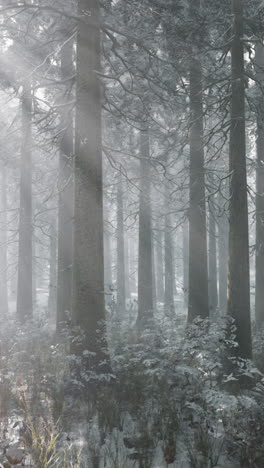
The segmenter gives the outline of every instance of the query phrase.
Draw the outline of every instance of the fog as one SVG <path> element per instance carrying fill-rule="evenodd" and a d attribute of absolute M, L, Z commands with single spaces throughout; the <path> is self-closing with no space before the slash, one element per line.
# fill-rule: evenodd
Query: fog
<path fill-rule="evenodd" d="M 264 92 L 264 9 L 260 0 L 201 1 L 177 0 L 166 2 L 159 0 L 56 0 L 0 0 L 0 409 L 0 468 L 29 466 L 39 468 L 181 468 L 262 467 L 264 462 L 264 339 Z"/>

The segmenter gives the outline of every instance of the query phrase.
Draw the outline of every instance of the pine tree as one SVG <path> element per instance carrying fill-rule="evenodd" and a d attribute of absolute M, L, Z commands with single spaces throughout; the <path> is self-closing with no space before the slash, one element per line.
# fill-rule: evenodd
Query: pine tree
<path fill-rule="evenodd" d="M 104 331 L 105 314 L 104 305 L 104 271 L 103 248 L 103 215 L 102 170 L 102 135 L 101 112 L 101 88 L 97 73 L 100 69 L 100 30 L 99 26 L 100 18 L 99 3 L 95 0 L 78 0 L 78 13 L 80 17 L 77 29 L 77 48 L 76 107 L 75 140 L 76 144 L 75 155 L 75 192 L 74 221 L 73 304 L 73 315 L 75 323 L 80 326 L 85 335 L 85 342 L 82 347 L 96 354 L 95 364 L 106 356 L 102 350 L 105 346 Z"/>
<path fill-rule="evenodd" d="M 207 242 L 206 215 L 205 190 L 205 182 L 203 128 L 203 93 L 202 70 L 201 64 L 198 58 L 192 57 L 190 69 L 190 196 L 189 219 L 189 292 L 188 315 L 188 321 L 192 321 L 196 317 L 207 318 L 209 315 L 208 290 Z"/>
<path fill-rule="evenodd" d="M 152 234 L 151 195 L 150 164 L 149 160 L 150 156 L 149 139 L 149 135 L 147 130 L 141 130 L 140 135 L 140 147 L 141 151 L 140 168 L 140 190 L 139 213 L 139 237 L 138 260 L 138 314 L 137 323 L 140 328 L 150 319 L 153 317 L 153 296 L 152 265 Z"/>
<path fill-rule="evenodd" d="M 210 315 L 214 318 L 218 304 L 217 274 L 217 243 L 216 222 L 214 208 L 214 201 L 213 196 L 211 196 L 208 203 L 209 213 L 209 250 L 208 255 L 209 259 L 208 262 L 209 270 L 208 268 L 209 278 L 209 297 Z"/>
<path fill-rule="evenodd" d="M 58 213 L 58 256 L 57 279 L 57 315 L 56 317 L 57 327 L 59 331 L 67 319 L 67 311 L 71 313 L 72 305 L 72 274 L 73 252 L 73 197 L 74 193 L 73 176 L 73 117 L 72 112 L 69 108 L 68 102 L 72 97 L 71 83 L 74 72 L 73 61 L 73 44 L 71 40 L 68 40 L 62 49 L 61 56 L 61 76 L 64 83 L 66 81 L 67 86 L 63 94 L 63 112 L 61 112 L 61 138 L 59 158 L 59 190 Z"/>
<path fill-rule="evenodd" d="M 256 323 L 258 327 L 264 323 L 264 103 L 263 92 L 261 89 L 261 95 L 258 100 L 257 113 L 257 156 L 256 179 L 256 269 L 255 292 L 255 313 Z M 258 81 L 260 86 L 263 86 L 264 80 L 264 46 L 259 42 L 256 46 L 255 64 L 257 81 Z"/>
<path fill-rule="evenodd" d="M 125 254 L 124 231 L 124 210 L 123 189 L 123 185 L 122 174 L 120 173 L 118 177 L 117 192 L 117 313 L 120 319 L 124 315 L 126 307 L 126 283 L 125 279 L 126 275 L 125 266 Z"/>
<path fill-rule="evenodd" d="M 32 286 L 32 153 L 32 98 L 31 83 L 24 83 L 21 101 L 22 123 L 22 129 L 21 162 L 20 169 L 21 173 L 20 186 L 20 198 L 19 221 L 18 271 L 17 292 L 17 316 L 22 322 L 26 318 L 32 317 L 33 311 Z"/>
<path fill-rule="evenodd" d="M 240 357 L 245 358 L 251 358 L 252 354 L 250 310 L 249 265 L 248 211 L 247 194 L 246 142 L 245 135 L 245 102 L 244 59 L 243 36 L 243 7 L 242 0 L 232 0 L 232 11 L 234 19 L 231 53 L 232 67 L 232 87 L 231 110 L 230 147 L 230 171 L 231 175 L 230 188 L 229 220 L 230 224 L 229 237 L 229 280 L 228 303 L 228 314 L 234 318 L 236 329 L 236 336 L 238 344 L 237 352 Z"/>

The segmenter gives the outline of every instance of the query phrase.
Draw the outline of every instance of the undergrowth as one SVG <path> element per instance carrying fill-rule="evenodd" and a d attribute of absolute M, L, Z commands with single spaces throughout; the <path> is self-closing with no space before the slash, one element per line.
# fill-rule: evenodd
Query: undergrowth
<path fill-rule="evenodd" d="M 83 385 L 73 380 L 71 370 L 72 362 L 80 366 L 83 382 L 89 381 L 90 371 L 84 368 L 82 359 L 69 354 L 70 332 L 64 334 L 64 340 L 57 340 L 48 328 L 43 329 L 36 321 L 22 328 L 8 323 L 1 333 L 1 373 L 0 390 L 3 417 L 8 421 L 11 416 L 22 424 L 16 443 L 20 443 L 33 465 L 40 468 L 98 468 L 100 459 L 109 468 L 134 467 L 151 468 L 164 463 L 190 467 L 217 467 L 226 460 L 235 466 L 248 467 L 260 467 L 264 456 L 263 440 L 264 432 L 264 381 L 260 370 L 252 362 L 235 359 L 234 323 L 224 319 L 216 323 L 197 320 L 191 326 L 179 328 L 172 326 L 171 319 L 150 323 L 143 333 L 135 329 L 130 330 L 126 323 L 121 324 L 115 333 L 114 327 L 108 327 L 108 338 L 112 370 L 110 379 L 103 375 L 99 375 L 96 389 Z M 261 340 L 260 335 L 255 339 L 257 362 L 260 358 Z M 247 378 L 248 385 L 243 386 L 241 377 Z"/>

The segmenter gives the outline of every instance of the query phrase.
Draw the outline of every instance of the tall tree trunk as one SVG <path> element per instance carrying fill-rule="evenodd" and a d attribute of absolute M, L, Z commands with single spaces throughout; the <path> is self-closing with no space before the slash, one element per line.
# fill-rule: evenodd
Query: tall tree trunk
<path fill-rule="evenodd" d="M 51 221 L 50 230 L 50 250 L 49 273 L 49 290 L 48 307 L 48 311 L 49 315 L 52 319 L 56 317 L 56 308 L 57 286 L 57 238 L 56 221 L 55 219 Z"/>
<path fill-rule="evenodd" d="M 125 254 L 124 231 L 124 213 L 123 192 L 123 188 L 122 177 L 120 173 L 118 180 L 117 193 L 117 313 L 120 319 L 124 315 L 126 307 L 126 287 Z"/>
<path fill-rule="evenodd" d="M 108 294 L 112 286 L 113 282 L 112 273 L 112 253 L 111 249 L 112 249 L 111 235 L 107 229 L 107 227 L 104 232 L 104 242 L 105 262 L 105 270 L 104 268 L 105 274 L 105 288 Z"/>
<path fill-rule="evenodd" d="M 251 334 L 250 306 L 249 265 L 248 213 L 247 194 L 246 144 L 245 141 L 245 99 L 244 66 L 243 33 L 243 9 L 241 0 L 232 0 L 232 10 L 234 18 L 233 35 L 231 51 L 232 71 L 231 127 L 230 132 L 230 170 L 231 174 L 230 187 L 230 194 L 229 217 L 230 222 L 229 239 L 229 283 L 228 306 L 228 314 L 234 318 L 236 327 L 236 336 L 238 344 L 237 354 L 241 357 L 250 359 L 252 355 Z"/>
<path fill-rule="evenodd" d="M 124 232 L 125 253 L 125 274 L 126 272 L 125 281 L 125 288 L 126 296 L 129 300 L 130 298 L 130 292 L 131 294 L 130 285 L 130 262 L 129 258 L 130 254 L 129 245 L 129 239 L 128 232 Z"/>
<path fill-rule="evenodd" d="M 174 300 L 174 288 L 175 278 L 173 264 L 173 246 L 171 228 L 171 218 L 169 214 L 165 214 L 165 232 L 164 236 L 165 238 L 164 242 L 165 260 L 165 286 L 164 301 L 164 305 L 165 309 L 173 314 L 175 313 Z"/>
<path fill-rule="evenodd" d="M 0 237 L 0 266 L 0 316 L 3 317 L 8 315 L 8 292 L 7 269 L 7 245 L 8 247 L 7 238 L 7 198 L 6 175 L 6 171 L 4 166 L 2 170 L 1 187 L 1 223 L 0 230 L 1 228 Z"/>
<path fill-rule="evenodd" d="M 147 321 L 153 317 L 153 292 L 152 269 L 152 220 L 150 195 L 151 189 L 150 164 L 149 161 L 150 155 L 148 131 L 140 131 L 140 147 L 141 151 L 140 170 L 140 180 L 139 219 L 139 236 L 138 259 L 138 314 L 137 323 L 139 327 L 142 327 Z"/>
<path fill-rule="evenodd" d="M 183 288 L 185 304 L 186 306 L 188 305 L 189 285 L 189 228 L 188 221 L 185 221 L 182 227 L 182 235 L 183 239 L 182 244 L 182 249 L 183 255 L 182 253 L 183 269 Z"/>
<path fill-rule="evenodd" d="M 200 61 L 193 56 L 190 71 L 190 196 L 189 219 L 189 292 L 188 315 L 188 322 L 192 321 L 195 317 L 207 318 L 209 315 L 208 290 L 207 242 L 206 215 L 205 190 L 204 160 L 203 137 L 203 126 L 202 69 Z"/>
<path fill-rule="evenodd" d="M 154 232 L 152 228 L 152 281 L 153 299 L 153 306 L 154 310 L 156 308 L 157 300 L 157 292 L 156 275 L 156 263 L 155 258 L 154 239 Z"/>
<path fill-rule="evenodd" d="M 218 304 L 218 299 L 217 276 L 217 254 L 216 231 L 216 223 L 214 211 L 214 202 L 211 196 L 208 203 L 209 213 L 209 298 L 210 314 L 212 318 L 215 317 L 216 311 Z"/>
<path fill-rule="evenodd" d="M 100 18 L 99 3 L 95 0 L 78 0 L 78 13 L 82 19 L 78 22 L 77 33 L 77 63 L 76 92 L 77 96 L 76 115 L 76 122 L 75 181 L 74 254 L 73 267 L 74 271 L 73 286 L 73 313 L 76 324 L 80 326 L 85 334 L 84 348 L 96 354 L 95 367 L 100 360 L 106 358 L 103 349 L 106 345 L 104 332 L 105 326 L 104 291 L 103 224 L 102 160 L 101 100 L 101 94 L 100 83 L 96 72 L 100 70 L 100 30 L 99 26 Z"/>
<path fill-rule="evenodd" d="M 174 236 L 171 232 L 172 244 L 172 262 L 173 280 L 173 294 L 176 296 L 178 294 L 177 285 L 177 271 L 176 252 L 176 238 L 175 240 L 176 233 Z"/>
<path fill-rule="evenodd" d="M 263 91 L 261 91 L 261 96 L 259 102 L 259 106 L 257 110 L 257 158 L 256 181 L 256 265 L 255 298 L 255 316 L 257 327 L 263 325 L 264 321 L 264 117 L 264 104 Z M 258 43 L 256 47 L 255 61 L 257 78 L 263 87 L 264 81 L 264 49 L 263 44 Z"/>
<path fill-rule="evenodd" d="M 21 160 L 20 198 L 19 223 L 18 267 L 17 298 L 17 315 L 19 320 L 23 321 L 27 318 L 31 318 L 33 313 L 32 294 L 32 157 L 31 153 L 32 145 L 32 131 L 31 127 L 32 101 L 31 86 L 26 82 L 23 87 L 23 92 L 21 100 L 22 108 L 22 137 Z"/>
<path fill-rule="evenodd" d="M 137 293 L 137 285 L 136 280 L 137 274 L 136 261 L 135 246 L 135 242 L 134 238 L 131 237 L 129 240 L 129 248 L 130 256 L 129 254 L 130 272 L 130 281 L 131 293 Z"/>
<path fill-rule="evenodd" d="M 72 305 L 72 275 L 73 253 L 73 203 L 74 193 L 73 170 L 73 118 L 72 113 L 67 107 L 68 100 L 72 98 L 72 94 L 69 81 L 67 81 L 67 90 L 64 91 L 63 103 L 65 104 L 64 110 L 61 114 L 61 125 L 62 135 L 60 147 L 59 162 L 59 192 L 58 215 L 58 256 L 57 279 L 57 307 L 56 321 L 57 331 L 60 331 L 67 319 L 67 311 L 71 313 Z M 73 45 L 71 40 L 63 48 L 61 52 L 61 75 L 63 80 L 69 80 L 73 75 L 74 71 L 72 54 L 73 52 Z"/>
<path fill-rule="evenodd" d="M 164 234 L 162 230 L 157 230 L 156 236 L 156 240 L 155 244 L 156 248 L 156 280 L 157 296 L 157 300 L 160 304 L 164 302 L 164 265 L 163 246 Z"/>
<path fill-rule="evenodd" d="M 227 295 L 228 273 L 228 245 L 229 227 L 227 215 L 224 210 L 223 213 L 219 220 L 218 225 L 218 257 L 219 279 L 219 305 L 220 311 L 222 315 L 226 315 L 227 309 Z M 219 207 L 222 203 L 222 198 L 219 193 Z"/>

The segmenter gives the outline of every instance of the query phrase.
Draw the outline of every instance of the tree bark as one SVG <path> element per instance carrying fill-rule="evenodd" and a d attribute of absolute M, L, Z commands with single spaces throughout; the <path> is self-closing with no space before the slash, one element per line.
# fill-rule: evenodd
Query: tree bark
<path fill-rule="evenodd" d="M 205 318 L 209 318 L 208 287 L 207 245 L 206 213 L 205 190 L 204 160 L 203 137 L 203 125 L 202 70 L 200 61 L 196 58 L 192 57 L 192 61 L 190 71 L 190 195 L 189 218 L 189 291 L 188 314 L 188 321 L 190 322 L 197 317 Z"/>
<path fill-rule="evenodd" d="M 130 292 L 131 294 L 130 285 L 130 261 L 129 256 L 130 258 L 129 241 L 128 232 L 124 231 L 124 235 L 125 251 L 125 274 L 126 272 L 125 281 L 125 288 L 126 296 L 129 300 L 130 298 Z"/>
<path fill-rule="evenodd" d="M 121 173 L 118 178 L 117 193 L 117 313 L 119 318 L 124 317 L 125 312 L 126 308 L 126 282 L 125 259 L 125 254 L 124 231 L 124 215 L 123 192 L 123 186 Z"/>
<path fill-rule="evenodd" d="M 236 327 L 236 337 L 238 344 L 237 354 L 243 358 L 251 358 L 252 354 L 251 335 L 250 304 L 249 265 L 248 213 L 247 192 L 246 144 L 245 139 L 245 94 L 244 71 L 243 28 L 243 8 L 241 0 L 232 0 L 232 11 L 234 18 L 233 35 L 231 51 L 232 71 L 231 127 L 230 132 L 230 170 L 231 174 L 230 187 L 230 194 L 229 217 L 230 222 L 229 239 L 229 280 L 228 303 L 228 314 L 233 317 Z"/>
<path fill-rule="evenodd" d="M 104 293 L 103 227 L 102 159 L 101 101 L 101 94 L 100 83 L 96 72 L 100 70 L 100 33 L 99 22 L 100 14 L 98 0 L 78 0 L 78 13 L 81 17 L 77 29 L 77 42 L 76 113 L 76 123 L 75 180 L 74 252 L 73 305 L 73 315 L 76 323 L 85 332 L 85 349 L 96 353 L 95 364 L 106 356 L 102 349 L 106 346 L 104 334 L 105 324 Z"/>
<path fill-rule="evenodd" d="M 264 321 L 264 102 L 262 91 L 257 110 L 257 157 L 256 180 L 256 269 L 255 292 L 255 318 L 257 327 L 263 325 Z M 264 49 L 263 44 L 258 43 L 256 46 L 255 62 L 257 79 L 263 87 L 264 82 Z"/>
<path fill-rule="evenodd" d="M 218 304 L 218 299 L 217 276 L 217 258 L 216 227 L 216 223 L 214 211 L 214 202 L 211 196 L 208 203 L 209 213 L 209 273 L 209 300 L 210 314 L 211 318 L 215 317 L 216 312 Z"/>
<path fill-rule="evenodd" d="M 57 238 L 56 221 L 55 219 L 51 221 L 50 230 L 50 250 L 49 273 L 49 288 L 48 309 L 48 313 L 51 318 L 56 317 L 56 313 L 57 281 Z"/>
<path fill-rule="evenodd" d="M 104 271 L 104 278 L 106 297 L 106 301 L 107 303 L 111 302 L 111 298 L 112 294 L 111 291 L 113 282 L 112 273 L 112 254 L 111 250 L 112 248 L 111 235 L 106 226 L 104 233 L 104 245 L 105 259 L 104 266 L 105 264 Z"/>
<path fill-rule="evenodd" d="M 189 228 L 188 221 L 185 221 L 182 227 L 182 233 L 183 239 L 182 244 L 183 258 L 182 256 L 183 262 L 183 286 L 184 298 L 186 306 L 188 305 L 189 285 Z"/>
<path fill-rule="evenodd" d="M 177 296 L 178 292 L 177 285 L 177 268 L 178 266 L 176 260 L 176 232 L 173 236 L 171 232 L 172 246 L 172 262 L 173 280 L 173 292 L 174 296 Z"/>
<path fill-rule="evenodd" d="M 162 230 L 157 230 L 156 237 L 156 274 L 157 300 L 160 304 L 164 302 L 164 261 L 163 248 L 164 234 Z"/>
<path fill-rule="evenodd" d="M 175 313 L 174 300 L 174 288 L 175 278 L 173 264 L 173 248 L 171 228 L 171 218 L 169 214 L 165 214 L 165 232 L 164 236 L 165 238 L 164 242 L 165 260 L 165 285 L 164 302 L 164 306 L 165 310 L 170 311 L 171 315 Z"/>
<path fill-rule="evenodd" d="M 223 213 L 218 222 L 218 252 L 219 284 L 219 306 L 221 315 L 226 315 L 227 309 L 227 295 L 228 273 L 228 245 L 229 227 L 227 215 L 224 210 Z M 219 207 L 222 203 L 222 198 L 219 194 Z"/>
<path fill-rule="evenodd" d="M 153 292 L 152 269 L 152 229 L 150 191 L 151 193 L 150 167 L 149 158 L 150 158 L 149 139 L 148 132 L 142 130 L 140 133 L 140 146 L 141 150 L 140 171 L 140 189 L 139 212 L 139 236 L 138 259 L 138 314 L 137 323 L 139 327 L 143 327 L 146 322 L 153 317 Z"/>
<path fill-rule="evenodd" d="M 156 276 L 156 263 L 155 258 L 154 239 L 154 232 L 152 228 L 152 281 L 153 299 L 153 306 L 154 310 L 156 308 L 157 300 L 157 293 Z"/>
<path fill-rule="evenodd" d="M 31 318 L 33 314 L 32 293 L 32 157 L 31 153 L 32 149 L 32 131 L 31 127 L 32 109 L 32 97 L 30 84 L 25 83 L 23 87 L 23 92 L 21 100 L 22 112 L 22 140 L 21 155 L 20 198 L 19 221 L 18 269 L 17 296 L 17 315 L 19 320 L 23 321 L 27 318 Z"/>
<path fill-rule="evenodd" d="M 66 314 L 72 311 L 72 289 L 73 239 L 73 219 L 74 215 L 73 210 L 74 186 L 73 177 L 73 118 L 71 110 L 67 106 L 69 99 L 72 99 L 72 93 L 70 87 L 70 82 L 67 82 L 67 89 L 64 91 L 63 104 L 65 104 L 64 110 L 61 114 L 61 126 L 62 136 L 60 145 L 59 164 L 59 192 L 58 215 L 58 257 L 57 280 L 57 308 L 56 323 L 57 331 L 60 331 L 63 325 L 69 319 Z M 68 41 L 61 51 L 61 75 L 63 80 L 67 80 L 74 75 L 74 71 L 73 60 L 72 56 L 73 52 L 73 46 L 72 41 Z"/>
<path fill-rule="evenodd" d="M 130 272 L 130 283 L 131 293 L 134 293 L 134 295 L 137 291 L 137 284 L 136 280 L 137 276 L 137 270 L 136 266 L 137 264 L 135 250 L 135 242 L 134 238 L 131 237 L 129 240 L 129 248 L 130 256 L 129 254 Z"/>

